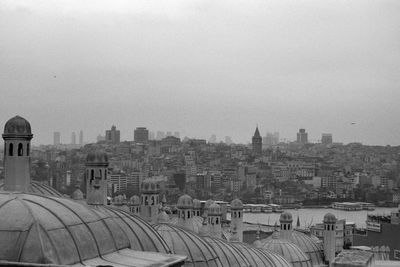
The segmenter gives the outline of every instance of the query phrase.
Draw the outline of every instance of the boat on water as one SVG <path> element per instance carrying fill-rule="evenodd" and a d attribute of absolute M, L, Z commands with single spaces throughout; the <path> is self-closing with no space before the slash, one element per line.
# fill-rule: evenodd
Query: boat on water
<path fill-rule="evenodd" d="M 271 206 L 272 210 L 272 212 L 277 213 L 283 213 L 284 210 L 283 210 L 281 205 L 275 204 L 268 204 Z"/>
<path fill-rule="evenodd" d="M 361 202 L 335 202 L 333 203 L 332 204 L 332 208 L 335 209 L 343 210 L 348 211 L 354 211 L 367 210 L 371 211 L 375 210 L 375 205 L 371 203 Z"/>

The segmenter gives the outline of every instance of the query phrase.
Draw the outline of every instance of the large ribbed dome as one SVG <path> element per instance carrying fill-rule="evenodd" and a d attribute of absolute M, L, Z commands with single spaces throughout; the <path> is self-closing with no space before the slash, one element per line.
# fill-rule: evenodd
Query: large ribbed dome
<path fill-rule="evenodd" d="M 127 248 L 133 248 L 139 250 L 168 252 L 168 247 L 156 233 L 151 231 L 152 227 L 143 222 L 135 222 L 134 218 L 122 212 L 116 212 L 104 210 L 97 210 L 69 199 L 29 194 L 14 194 L 7 192 L 0 192 L 0 260 L 45 264 L 59 264 L 64 265 L 78 263 Z M 150 239 L 148 232 L 152 233 Z"/>
<path fill-rule="evenodd" d="M 171 249 L 173 253 L 188 256 L 184 266 L 206 267 L 217 266 L 222 266 L 222 265 L 217 255 L 212 247 L 203 239 L 197 235 L 180 227 L 174 226 L 168 224 L 162 223 L 154 226 L 158 232 L 167 243 Z"/>
<path fill-rule="evenodd" d="M 190 223 L 186 223 L 185 226 L 181 225 L 180 226 L 179 218 L 177 217 L 172 217 L 168 223 L 172 225 L 176 225 L 182 227 L 183 227 L 187 230 L 193 231 L 194 232 L 198 234 L 200 231 L 204 219 L 202 217 L 198 216 L 195 216 L 189 219 Z"/>
<path fill-rule="evenodd" d="M 31 126 L 29 122 L 25 119 L 19 116 L 15 116 L 7 121 L 4 127 L 4 135 L 32 135 L 31 130 Z"/>
<path fill-rule="evenodd" d="M 318 266 L 323 264 L 324 263 L 323 258 L 323 248 L 321 243 L 316 241 L 306 234 L 295 230 L 292 233 L 292 239 L 291 241 L 298 246 L 308 255 L 311 260 L 312 264 Z"/>
<path fill-rule="evenodd" d="M 31 181 L 27 191 L 27 192 L 24 193 L 31 193 L 44 195 L 60 197 L 63 197 L 63 195 L 59 192 L 53 188 L 45 184 L 41 183 L 37 181 Z M 0 184 L 0 190 L 3 191 L 4 191 L 4 181 L 1 181 Z"/>
<path fill-rule="evenodd" d="M 263 267 L 293 267 L 288 261 L 281 256 L 276 253 L 255 248 L 248 245 L 244 243 L 238 242 L 231 242 L 230 244 L 238 249 L 245 255 L 246 259 L 250 262 L 251 266 Z"/>
<path fill-rule="evenodd" d="M 206 236 L 204 237 L 203 237 L 210 245 L 214 250 L 218 256 L 222 264 L 222 266 L 239 267 L 246 267 L 246 266 L 250 267 L 251 265 L 244 255 L 239 249 L 227 242 L 221 239 L 207 236 Z"/>
<path fill-rule="evenodd" d="M 290 241 L 285 239 L 279 238 L 279 232 L 274 232 L 272 236 L 268 237 L 267 239 L 261 240 L 262 247 L 261 248 L 268 251 L 272 251 L 281 255 L 295 267 L 312 267 L 311 261 L 307 254 L 298 247 L 297 245 Z"/>

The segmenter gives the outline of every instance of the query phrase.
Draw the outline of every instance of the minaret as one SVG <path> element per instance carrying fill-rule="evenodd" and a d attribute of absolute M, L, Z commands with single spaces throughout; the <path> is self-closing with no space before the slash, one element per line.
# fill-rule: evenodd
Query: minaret
<path fill-rule="evenodd" d="M 141 189 L 141 208 L 140 213 L 142 218 L 148 222 L 153 223 L 153 224 L 157 223 L 157 218 L 159 210 L 159 194 L 160 188 L 159 184 L 155 181 L 151 179 L 146 179 L 142 182 Z"/>
<path fill-rule="evenodd" d="M 292 223 L 293 221 L 291 213 L 287 212 L 285 212 L 281 214 L 280 219 L 280 238 L 288 240 L 292 240 Z"/>
<path fill-rule="evenodd" d="M 325 261 L 330 264 L 334 259 L 335 258 L 336 248 L 336 236 L 335 238 L 336 232 L 335 227 L 336 223 L 336 219 L 334 215 L 330 213 L 327 213 L 324 217 L 323 224 L 324 222 L 323 243 L 324 253 L 325 257 Z"/>
<path fill-rule="evenodd" d="M 86 178 L 86 191 L 87 204 L 92 205 L 107 205 L 107 191 L 108 187 L 107 176 L 108 158 L 106 152 L 94 151 L 96 152 L 91 152 L 87 155 L 85 167 L 86 166 L 85 180 Z"/>
<path fill-rule="evenodd" d="M 261 155 L 262 153 L 262 138 L 260 134 L 257 126 L 254 134 L 252 138 L 252 149 L 254 154 L 257 155 Z"/>
<path fill-rule="evenodd" d="M 187 229 L 193 229 L 192 225 L 193 209 L 193 201 L 191 197 L 189 195 L 185 194 L 185 195 L 180 196 L 177 202 L 178 216 L 178 221 L 179 225 Z"/>
<path fill-rule="evenodd" d="M 194 216 L 202 217 L 201 216 L 201 204 L 200 200 L 196 199 L 193 199 L 193 212 Z"/>
<path fill-rule="evenodd" d="M 243 241 L 243 204 L 241 200 L 239 199 L 235 199 L 230 203 L 231 209 L 231 222 L 230 224 L 231 232 L 232 234 L 234 231 L 235 229 L 235 233 L 238 237 L 233 238 L 241 242 Z"/>
<path fill-rule="evenodd" d="M 30 141 L 33 136 L 31 132 L 31 127 L 29 122 L 20 116 L 15 116 L 6 122 L 3 135 L 2 136 L 4 140 L 4 170 L 5 172 L 4 191 L 17 191 L 26 192 L 30 186 Z"/>
<path fill-rule="evenodd" d="M 208 225 L 210 233 L 210 236 L 220 238 L 222 237 L 222 230 L 221 221 L 222 213 L 220 205 L 219 205 L 215 203 L 211 204 L 208 210 Z"/>

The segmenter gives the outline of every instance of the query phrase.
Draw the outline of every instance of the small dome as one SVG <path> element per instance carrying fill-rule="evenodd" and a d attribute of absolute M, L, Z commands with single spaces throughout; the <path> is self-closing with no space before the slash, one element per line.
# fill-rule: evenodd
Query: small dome
<path fill-rule="evenodd" d="M 7 121 L 4 128 L 4 135 L 32 135 L 30 123 L 25 119 L 19 116 L 15 116 Z"/>
<path fill-rule="evenodd" d="M 231 242 L 230 244 L 240 250 L 242 253 L 252 266 L 263 267 L 293 267 L 288 261 L 278 254 L 273 252 L 259 249 L 250 246 L 244 243 L 238 242 Z"/>
<path fill-rule="evenodd" d="M 219 205 L 215 203 L 214 203 L 210 205 L 208 209 L 208 215 L 221 215 L 222 213 L 220 205 Z"/>
<path fill-rule="evenodd" d="M 216 266 L 222 266 L 222 265 L 217 255 L 212 247 L 203 239 L 199 236 L 192 232 L 176 226 L 172 226 L 168 224 L 163 223 L 153 226 L 157 231 L 167 243 L 171 249 L 173 254 L 186 255 L 188 256 L 185 263 L 185 266 L 207 266 L 211 267 Z"/>
<path fill-rule="evenodd" d="M 158 193 L 160 191 L 160 187 L 158 183 L 153 179 L 148 178 L 143 181 L 141 185 L 141 192 L 144 193 L 152 194 L 153 193 Z"/>
<path fill-rule="evenodd" d="M 221 239 L 213 237 L 207 236 L 204 237 L 204 239 L 214 250 L 215 252 L 218 256 L 222 264 L 222 266 L 237 267 L 250 267 L 251 265 L 244 255 L 239 249 L 227 242 Z"/>
<path fill-rule="evenodd" d="M 234 201 L 233 199 L 230 205 L 232 210 L 233 209 L 242 210 L 243 208 L 243 204 L 241 200 L 239 199 L 234 199 Z"/>
<path fill-rule="evenodd" d="M 216 201 L 210 199 L 206 201 L 205 204 L 204 209 L 207 210 L 210 206 L 212 204 Z"/>
<path fill-rule="evenodd" d="M 201 209 L 201 201 L 197 199 L 193 199 L 193 209 Z"/>
<path fill-rule="evenodd" d="M 326 223 L 333 224 L 331 223 L 336 223 L 336 217 L 331 213 L 327 213 L 324 217 L 323 222 Z"/>
<path fill-rule="evenodd" d="M 139 206 L 141 203 L 140 197 L 136 195 L 135 195 L 131 197 L 130 200 L 130 204 L 135 206 Z"/>
<path fill-rule="evenodd" d="M 296 230 L 295 229 L 292 233 L 292 239 L 291 241 L 298 246 L 308 255 L 312 262 L 313 266 L 319 266 L 323 264 L 323 248 L 321 243 L 317 237 L 317 241 L 315 240 L 311 237 L 306 234 Z"/>
<path fill-rule="evenodd" d="M 291 223 L 293 222 L 292 215 L 291 213 L 287 212 L 283 212 L 280 216 L 280 223 Z"/>
<path fill-rule="evenodd" d="M 193 202 L 192 197 L 186 194 L 180 196 L 177 202 L 177 208 L 180 209 L 192 209 L 193 207 Z"/>
<path fill-rule="evenodd" d="M 96 151 L 88 153 L 87 157 L 86 158 L 86 162 L 87 164 L 94 163 L 108 163 L 108 157 L 106 153 L 101 151 L 96 150 Z"/>
<path fill-rule="evenodd" d="M 31 181 L 27 191 L 27 192 L 24 193 L 30 193 L 42 195 L 53 196 L 59 197 L 63 197 L 63 195 L 59 192 L 53 188 L 43 183 L 36 181 Z M 4 182 L 3 180 L 0 184 L 0 191 L 4 191 Z"/>
<path fill-rule="evenodd" d="M 275 233 L 270 237 L 261 241 L 262 245 L 262 249 L 280 254 L 282 256 L 289 262 L 292 263 L 293 267 L 313 267 L 310 258 L 295 244 L 290 241 L 285 239 L 279 238 L 279 235 Z"/>
<path fill-rule="evenodd" d="M 84 198 L 83 192 L 79 189 L 81 188 L 77 188 L 72 194 L 72 196 L 71 196 L 73 200 L 83 200 Z"/>

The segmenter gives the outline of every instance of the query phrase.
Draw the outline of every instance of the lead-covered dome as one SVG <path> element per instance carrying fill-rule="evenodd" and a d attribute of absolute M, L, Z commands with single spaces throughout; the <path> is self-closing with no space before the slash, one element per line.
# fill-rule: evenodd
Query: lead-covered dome
<path fill-rule="evenodd" d="M 81 263 L 87 260 L 101 257 L 107 254 L 130 248 L 142 251 L 154 251 L 166 253 L 170 250 L 167 245 L 151 226 L 120 211 L 112 211 L 108 209 L 97 210 L 69 199 L 29 194 L 14 194 L 7 192 L 0 192 L 0 260 L 15 262 L 67 265 Z"/>
<path fill-rule="evenodd" d="M 236 199 L 232 200 L 232 201 L 230 205 L 231 209 L 242 210 L 243 208 L 243 204 L 241 200 L 239 199 Z"/>
<path fill-rule="evenodd" d="M 29 122 L 25 119 L 19 116 L 15 116 L 7 121 L 4 127 L 4 135 L 2 136 L 15 135 L 32 135 L 31 130 L 31 126 Z"/>
<path fill-rule="evenodd" d="M 141 203 L 140 197 L 136 195 L 134 195 L 130 198 L 129 203 L 130 205 L 139 206 Z"/>
<path fill-rule="evenodd" d="M 279 232 L 274 232 L 271 237 L 268 238 L 261 241 L 262 246 L 261 248 L 265 250 L 274 252 L 279 254 L 282 256 L 294 266 L 292 267 L 312 267 L 311 261 L 307 254 L 298 247 L 297 245 L 290 241 L 285 239 L 279 238 Z"/>
<path fill-rule="evenodd" d="M 288 212 L 283 212 L 280 216 L 280 223 L 292 223 L 293 221 L 292 214 Z"/>
<path fill-rule="evenodd" d="M 326 223 L 333 224 L 331 223 L 336 223 L 336 219 L 335 215 L 334 215 L 331 213 L 327 213 L 324 217 L 323 222 Z"/>
<path fill-rule="evenodd" d="M 199 236 L 192 232 L 176 226 L 172 226 L 168 224 L 162 223 L 154 226 L 157 231 L 162 237 L 166 242 L 171 249 L 174 254 L 187 255 L 188 257 L 184 266 L 205 267 L 222 266 L 221 262 L 214 250 L 206 241 Z"/>
<path fill-rule="evenodd" d="M 186 194 L 180 196 L 177 202 L 177 208 L 180 209 L 192 209 L 193 207 L 193 202 L 192 197 Z"/>
<path fill-rule="evenodd" d="M 218 203 L 214 203 L 210 205 L 208 209 L 208 215 L 221 215 L 222 213 L 220 205 L 216 204 Z"/>
<path fill-rule="evenodd" d="M 204 220 L 202 217 L 198 216 L 193 216 L 192 218 L 188 219 L 188 223 L 186 223 L 183 225 L 182 226 L 178 217 L 173 217 L 167 222 L 170 224 L 179 226 L 196 233 L 199 234 L 202 227 L 203 221 Z"/>
<path fill-rule="evenodd" d="M 36 181 L 32 181 L 31 179 L 30 185 L 28 188 L 27 192 L 23 192 L 26 193 L 30 193 L 42 195 L 53 196 L 59 197 L 63 197 L 63 195 L 59 192 L 53 188 L 43 183 Z M 0 184 L 0 191 L 4 191 L 4 181 L 1 181 Z"/>
<path fill-rule="evenodd" d="M 103 151 L 97 150 L 95 151 L 89 152 L 86 158 L 86 164 L 104 163 L 108 163 L 108 157 L 106 153 Z"/>
<path fill-rule="evenodd" d="M 203 238 L 214 250 L 218 256 L 222 264 L 222 266 L 237 267 L 250 267 L 251 265 L 244 255 L 239 249 L 227 242 L 221 239 L 213 237 L 208 236 L 204 236 Z"/>
<path fill-rule="evenodd" d="M 302 249 L 309 257 L 314 267 L 315 266 L 319 266 L 323 264 L 324 263 L 323 258 L 323 249 L 322 244 L 306 234 L 296 230 L 295 229 L 292 233 L 292 239 L 291 241 Z"/>
<path fill-rule="evenodd" d="M 230 244 L 240 250 L 252 266 L 263 267 L 293 267 L 288 261 L 278 254 L 273 252 L 259 249 L 250 246 L 244 243 L 238 242 L 231 242 Z"/>

